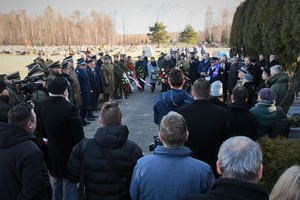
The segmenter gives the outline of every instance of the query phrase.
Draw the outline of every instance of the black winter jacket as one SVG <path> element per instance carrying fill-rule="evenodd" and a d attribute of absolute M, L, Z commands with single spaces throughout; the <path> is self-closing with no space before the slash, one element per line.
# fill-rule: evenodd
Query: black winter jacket
<path fill-rule="evenodd" d="M 35 137 L 34 135 L 19 127 L 0 122 L 0 158 L 1 162 L 0 167 L 0 199 L 7 200 L 17 199 L 20 200 L 42 200 L 51 199 L 52 195 L 52 191 L 47 170 L 44 159 L 43 154 L 34 142 Z"/>
<path fill-rule="evenodd" d="M 227 116 L 229 121 L 229 129 L 228 131 L 230 135 L 230 137 L 237 136 L 246 136 L 256 141 L 257 137 L 258 121 L 255 115 L 250 112 L 249 109 L 248 105 L 246 103 L 242 103 L 234 102 L 228 106 L 227 112 Z"/>
<path fill-rule="evenodd" d="M 8 120 L 8 113 L 11 107 L 11 106 L 8 102 L 9 98 L 8 96 L 6 100 L 5 97 L 0 97 L 0 122 L 6 122 L 7 124 Z"/>
<path fill-rule="evenodd" d="M 206 193 L 207 194 L 192 195 L 184 200 L 232 200 L 234 199 L 237 200 L 268 200 L 269 198 L 268 194 L 264 188 L 259 185 L 258 184 L 245 182 L 233 179 L 225 178 L 221 178 L 215 182 L 210 192 Z"/>
<path fill-rule="evenodd" d="M 121 125 L 119 126 L 115 126 L 99 128 L 93 139 L 91 139 L 86 146 L 85 153 L 85 183 L 87 199 L 91 200 L 96 199 L 108 200 L 113 199 L 126 199 L 130 198 L 128 193 L 128 197 L 118 198 L 121 189 L 120 185 L 121 179 L 114 170 L 113 170 L 106 157 L 100 149 L 107 150 L 119 168 L 128 179 L 127 191 L 129 191 L 129 186 L 133 170 L 138 159 L 142 157 L 142 151 L 134 142 L 127 140 L 128 136 L 128 131 L 127 126 Z M 68 174 L 71 181 L 75 182 L 79 182 L 80 176 L 80 168 L 82 161 L 80 155 L 83 139 L 79 144 L 75 146 L 67 166 Z"/>

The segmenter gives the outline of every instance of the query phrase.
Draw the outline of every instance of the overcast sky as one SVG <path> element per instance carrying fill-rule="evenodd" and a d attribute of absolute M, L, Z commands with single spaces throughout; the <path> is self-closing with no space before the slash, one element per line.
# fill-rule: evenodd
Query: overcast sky
<path fill-rule="evenodd" d="M 73 11 L 77 10 L 81 11 L 84 15 L 89 15 L 93 9 L 97 11 L 104 12 L 113 16 L 116 20 L 116 29 L 119 34 L 123 34 L 123 25 L 125 28 L 125 33 L 128 34 L 136 33 L 136 34 L 149 32 L 149 26 L 153 26 L 156 20 L 163 22 L 167 27 L 167 31 L 174 32 L 182 31 L 187 24 L 192 24 L 196 31 L 203 30 L 205 17 L 204 15 L 208 6 L 210 5 L 216 14 L 222 8 L 227 8 L 234 13 L 235 10 L 242 0 L 173 0 L 98 0 L 21 0 L 0 0 L 0 13 L 7 13 L 13 9 L 18 10 L 25 9 L 29 15 L 34 15 L 43 13 L 45 9 L 48 5 L 52 7 L 55 12 L 60 12 L 64 15 L 69 16 Z"/>

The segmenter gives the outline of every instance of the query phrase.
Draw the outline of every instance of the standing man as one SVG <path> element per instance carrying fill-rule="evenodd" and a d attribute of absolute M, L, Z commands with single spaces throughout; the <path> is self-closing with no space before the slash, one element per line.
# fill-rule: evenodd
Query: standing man
<path fill-rule="evenodd" d="M 224 79 L 225 81 L 224 72 L 225 71 L 220 65 L 217 57 L 212 57 L 210 61 L 211 66 L 207 69 L 206 73 L 206 77 L 205 78 L 210 84 L 218 80 L 222 82 L 224 86 Z"/>
<path fill-rule="evenodd" d="M 13 107 L 8 114 L 8 120 L 9 124 L 0 122 L 0 158 L 1 162 L 0 169 L 0 199 L 28 199 L 51 200 L 52 195 L 52 191 L 46 166 L 43 154 L 34 141 L 35 137 L 33 133 L 36 127 L 36 116 L 31 106 L 25 103 L 20 103 Z"/>
<path fill-rule="evenodd" d="M 171 111 L 175 111 L 179 108 L 190 104 L 194 101 L 193 99 L 183 88 L 185 81 L 183 73 L 180 69 L 176 68 L 173 68 L 170 73 L 169 81 L 168 82 L 171 88 L 171 89 L 167 91 L 160 94 L 157 98 L 154 103 L 154 123 L 158 125 L 159 127 L 161 119 Z"/>
<path fill-rule="evenodd" d="M 72 149 L 84 136 L 84 134 L 80 115 L 76 106 L 65 99 L 68 97 L 67 91 L 68 83 L 64 78 L 58 77 L 48 84 L 49 98 L 41 102 L 40 103 L 37 108 L 37 114 L 40 131 L 44 138 L 48 138 L 48 166 L 51 177 L 51 182 L 53 190 L 54 200 L 68 199 L 67 194 L 70 188 L 74 187 L 74 184 L 68 181 L 67 177 L 66 166 L 68 160 L 71 154 Z"/>
<path fill-rule="evenodd" d="M 138 159 L 143 156 L 142 151 L 136 144 L 128 139 L 129 132 L 127 126 L 122 125 L 122 113 L 117 103 L 115 102 L 105 102 L 102 107 L 99 122 L 103 125 L 97 131 L 93 139 L 89 139 L 89 143 L 85 146 L 85 158 L 83 161 L 81 155 L 83 140 L 74 148 L 67 166 L 69 178 L 75 182 L 79 182 L 80 172 L 80 166 L 85 162 L 85 170 L 86 174 L 85 179 L 85 190 L 87 198 L 91 200 L 100 199 L 108 199 L 125 200 L 130 199 L 129 192 L 129 186 L 133 170 Z M 118 173 L 116 173 L 116 169 L 113 168 L 109 159 L 113 159 L 114 165 L 125 177 L 120 177 Z"/>
<path fill-rule="evenodd" d="M 4 122 L 7 123 L 8 121 L 8 113 L 12 106 L 9 103 L 9 94 L 8 89 L 5 83 L 6 82 L 0 81 L 0 122 Z"/>
<path fill-rule="evenodd" d="M 238 78 L 239 80 L 238 74 L 241 67 L 238 62 L 239 62 L 238 58 L 237 57 L 233 57 L 231 60 L 231 65 L 229 69 L 227 83 L 228 81 L 228 91 L 230 95 L 231 95 L 234 88 L 237 84 Z"/>
<path fill-rule="evenodd" d="M 229 105 L 227 109 L 228 123 L 228 133 L 232 136 L 246 136 L 256 141 L 257 137 L 258 121 L 255 115 L 250 112 L 249 109 L 249 105 L 245 102 L 247 102 L 248 94 L 248 90 L 243 86 L 238 86 L 236 87 L 235 87 L 231 96 L 232 104 Z"/>
<path fill-rule="evenodd" d="M 210 166 L 203 162 L 190 157 L 191 150 L 187 147 L 184 146 L 184 142 L 187 140 L 189 135 L 186 123 L 183 117 L 179 114 L 175 112 L 170 112 L 168 115 L 164 116 L 161 123 L 159 135 L 164 146 L 157 146 L 153 154 L 139 159 L 133 173 L 130 186 L 130 193 L 132 200 L 137 200 L 141 199 L 145 200 L 164 199 L 180 200 L 192 193 L 206 193 L 210 188 L 215 179 Z"/>
<path fill-rule="evenodd" d="M 170 60 L 170 54 L 166 54 L 168 55 L 165 55 L 163 59 L 160 61 L 158 61 L 159 70 L 160 69 L 164 68 L 164 69 L 168 68 L 169 71 L 173 68 L 175 67 L 175 62 L 174 64 L 172 60 Z M 161 92 L 163 92 L 167 91 L 169 87 L 168 83 L 162 83 L 162 88 Z"/>
<path fill-rule="evenodd" d="M 276 106 L 281 106 L 286 115 L 294 99 L 294 94 L 291 96 L 289 93 L 291 89 L 290 83 L 290 79 L 287 73 L 284 72 L 282 67 L 280 65 L 276 65 L 272 67 L 271 66 L 270 71 L 271 77 L 266 81 L 267 86 L 271 88 L 272 92 L 275 94 L 275 98 Z"/>
<path fill-rule="evenodd" d="M 194 82 L 192 89 L 192 93 L 195 101 L 191 104 L 178 109 L 178 113 L 182 115 L 186 120 L 189 132 L 189 137 L 185 144 L 185 146 L 189 147 L 192 151 L 192 157 L 203 161 L 209 164 L 213 169 L 215 176 L 218 176 L 215 166 L 217 160 L 217 156 L 218 150 L 224 140 L 228 137 L 227 130 L 227 118 L 225 109 L 213 104 L 209 100 L 211 93 L 210 86 L 209 82 L 201 78 Z"/>
<path fill-rule="evenodd" d="M 114 69 L 109 56 L 105 56 L 104 59 L 104 65 L 103 63 L 100 69 L 101 76 L 104 96 L 103 95 L 104 101 L 105 102 L 106 102 L 110 100 L 112 95 L 113 95 L 114 89 Z"/>
<path fill-rule="evenodd" d="M 239 199 L 248 200 L 268 200 L 269 196 L 265 189 L 261 186 L 258 183 L 261 178 L 263 173 L 262 154 L 259 144 L 258 144 L 247 137 L 241 136 L 233 137 L 225 141 L 220 148 L 218 155 L 218 160 L 216 164 L 218 173 L 223 177 L 217 180 L 216 180 L 212 187 L 211 191 L 205 194 L 193 195 L 184 200 L 210 200 L 208 199 L 219 200 Z"/>
<path fill-rule="evenodd" d="M 113 54 L 114 59 L 113 63 L 114 69 L 114 80 L 115 82 L 113 96 L 114 99 L 121 99 L 122 93 L 122 77 L 123 71 L 119 63 L 119 54 L 115 54 L 114 56 Z"/>
<path fill-rule="evenodd" d="M 77 59 L 77 64 L 76 73 L 78 77 L 80 85 L 82 100 L 82 104 L 80 108 L 80 113 L 82 121 L 82 125 L 85 126 L 88 124 L 90 124 L 91 123 L 85 120 L 87 116 L 86 116 L 89 111 L 91 110 L 90 93 L 90 85 L 88 75 L 86 69 L 86 63 L 83 58 L 79 58 L 81 59 Z"/>
<path fill-rule="evenodd" d="M 82 99 L 81 95 L 80 86 L 79 80 L 74 68 L 74 64 L 73 57 L 71 56 L 64 58 L 62 65 L 63 67 L 64 61 L 68 65 L 70 73 L 68 74 L 70 75 L 69 78 L 73 91 L 74 104 L 78 107 L 82 105 Z"/>
<path fill-rule="evenodd" d="M 205 77 L 205 73 L 209 67 L 210 66 L 210 62 L 209 53 L 204 53 L 203 55 L 203 59 L 201 61 L 198 66 L 198 73 L 203 77 Z"/>
<path fill-rule="evenodd" d="M 37 64 L 39 64 L 39 65 L 45 72 L 48 71 L 48 65 L 47 67 L 48 63 L 47 64 L 46 59 L 45 52 L 42 50 L 38 52 L 38 56 L 33 62 Z"/>
<path fill-rule="evenodd" d="M 21 96 L 18 91 L 18 85 L 13 84 L 14 80 L 20 80 L 20 78 L 19 71 L 15 72 L 14 72 L 5 76 L 5 82 L 8 89 L 9 95 L 9 104 L 13 106 L 21 102 L 22 101 Z"/>
<path fill-rule="evenodd" d="M 88 75 L 90 87 L 90 94 L 91 110 L 89 110 L 88 117 L 89 118 L 94 118 L 94 116 L 92 112 L 94 109 L 94 111 L 98 111 L 100 110 L 98 105 L 99 91 L 99 83 L 95 68 L 96 68 L 96 60 L 92 59 L 88 61 L 87 62 L 87 68 L 86 70 Z"/>
<path fill-rule="evenodd" d="M 140 91 L 144 91 L 145 82 L 144 82 L 146 78 L 148 69 L 147 70 L 147 65 L 145 61 L 144 60 L 144 56 L 139 56 L 139 60 L 137 61 L 136 61 L 135 65 L 135 69 L 136 75 L 138 79 L 139 83 L 141 87 L 140 89 L 138 86 L 138 90 Z M 141 80 L 143 79 L 144 81 Z"/>

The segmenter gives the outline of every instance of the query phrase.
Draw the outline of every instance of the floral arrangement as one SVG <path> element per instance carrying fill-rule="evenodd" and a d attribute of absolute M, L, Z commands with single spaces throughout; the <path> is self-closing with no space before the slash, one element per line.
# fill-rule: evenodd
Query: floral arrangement
<path fill-rule="evenodd" d="M 127 97 L 129 93 L 131 88 L 129 80 L 125 73 L 123 73 L 122 76 L 122 89 L 125 97 Z"/>
<path fill-rule="evenodd" d="M 136 79 L 139 80 L 141 79 L 139 78 L 145 79 L 147 75 L 147 73 L 143 67 L 142 66 L 138 67 L 139 68 L 135 71 L 136 73 Z"/>
<path fill-rule="evenodd" d="M 181 70 L 186 77 L 189 75 L 190 71 L 190 67 L 187 65 L 183 65 L 183 64 L 182 62 L 179 66 L 179 70 L 180 68 Z"/>
<path fill-rule="evenodd" d="M 161 83 L 167 83 L 168 81 L 169 75 L 169 71 L 170 71 L 168 67 L 163 68 L 159 69 L 158 69 L 157 73 L 158 77 L 158 81 Z"/>
<path fill-rule="evenodd" d="M 290 123 L 290 126 L 294 128 L 297 127 L 299 127 L 300 129 L 300 116 L 299 115 L 295 115 L 288 118 L 288 119 Z"/>

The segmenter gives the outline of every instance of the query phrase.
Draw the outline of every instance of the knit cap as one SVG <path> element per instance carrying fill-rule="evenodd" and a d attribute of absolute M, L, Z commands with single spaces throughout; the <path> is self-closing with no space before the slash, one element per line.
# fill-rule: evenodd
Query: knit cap
<path fill-rule="evenodd" d="M 270 88 L 264 88 L 260 90 L 259 95 L 260 96 L 262 100 L 273 101 L 275 98 L 274 94 Z"/>
<path fill-rule="evenodd" d="M 211 84 L 211 96 L 215 96 L 218 97 L 222 95 L 223 95 L 222 81 L 221 83 L 218 79 L 218 81 L 216 81 Z"/>

